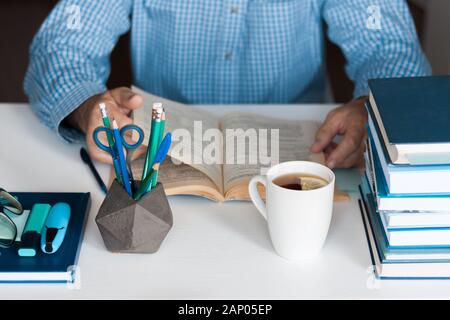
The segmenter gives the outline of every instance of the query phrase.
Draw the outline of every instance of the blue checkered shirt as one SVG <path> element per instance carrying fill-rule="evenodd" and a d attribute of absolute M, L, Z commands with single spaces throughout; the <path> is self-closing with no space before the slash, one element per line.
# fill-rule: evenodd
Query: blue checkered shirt
<path fill-rule="evenodd" d="M 347 59 L 346 72 L 355 84 L 354 97 L 368 94 L 367 82 L 368 78 L 423 75 L 430 73 L 430 67 L 419 45 L 413 23 L 406 4 L 401 0 L 93 0 L 63 0 L 58 3 L 41 27 L 31 45 L 29 67 L 25 77 L 24 88 L 34 111 L 45 124 L 69 141 L 80 137 L 79 133 L 63 124 L 62 120 L 89 97 L 107 90 L 105 84 L 110 72 L 109 56 L 119 37 L 131 29 L 131 59 L 134 84 L 154 94 L 186 103 L 282 103 L 323 101 L 325 89 L 323 22 L 328 25 L 328 37 L 341 48 Z"/>

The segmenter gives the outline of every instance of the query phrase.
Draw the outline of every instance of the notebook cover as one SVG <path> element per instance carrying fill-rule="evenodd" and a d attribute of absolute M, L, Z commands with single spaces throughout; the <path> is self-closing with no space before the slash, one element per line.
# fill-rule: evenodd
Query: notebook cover
<path fill-rule="evenodd" d="M 433 143 L 450 143 L 450 130 L 448 130 L 448 119 L 450 119 L 450 76 L 429 76 L 427 77 L 391 78 L 381 79 L 375 79 L 369 80 L 369 87 L 373 95 L 385 129 L 391 144 L 410 144 Z"/>
<path fill-rule="evenodd" d="M 17 253 L 20 244 L 16 242 L 14 246 L 9 248 L 0 248 L 0 272 L 67 272 L 70 267 L 76 265 L 80 249 L 89 210 L 91 202 L 90 197 L 90 193 L 34 193 L 12 192 L 11 194 L 18 198 L 25 210 L 30 210 L 35 203 L 47 203 L 51 205 L 60 202 L 65 202 L 69 204 L 71 209 L 71 213 L 68 227 L 65 238 L 61 246 L 57 252 L 53 254 L 48 254 L 38 251 L 35 257 L 20 257 Z"/>

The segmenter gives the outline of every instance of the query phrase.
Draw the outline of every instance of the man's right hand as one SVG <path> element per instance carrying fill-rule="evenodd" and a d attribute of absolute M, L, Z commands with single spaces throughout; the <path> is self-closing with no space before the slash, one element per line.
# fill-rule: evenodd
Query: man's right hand
<path fill-rule="evenodd" d="M 120 128 L 133 122 L 129 115 L 133 110 L 143 106 L 143 97 L 133 92 L 128 87 L 121 87 L 107 91 L 105 93 L 93 96 L 88 99 L 79 107 L 70 114 L 66 119 L 67 123 L 85 133 L 88 150 L 93 159 L 105 163 L 112 163 L 112 159 L 109 153 L 105 152 L 98 148 L 93 139 L 93 133 L 96 128 L 103 125 L 101 114 L 99 107 L 99 103 L 105 103 L 111 123 L 113 117 L 117 122 Z M 145 148 L 141 147 L 136 150 L 132 157 L 135 158 L 145 152 Z M 106 136 L 100 137 L 103 143 L 107 145 Z"/>

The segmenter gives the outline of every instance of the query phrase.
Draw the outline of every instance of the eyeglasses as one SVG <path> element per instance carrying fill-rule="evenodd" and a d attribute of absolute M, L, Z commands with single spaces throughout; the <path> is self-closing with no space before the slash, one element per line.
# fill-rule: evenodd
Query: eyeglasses
<path fill-rule="evenodd" d="M 0 188 L 0 247 L 6 248 L 10 247 L 14 244 L 17 234 L 17 229 L 16 225 L 13 221 L 7 214 L 21 215 L 23 212 L 23 208 L 20 202 L 13 196 L 4 189 Z"/>

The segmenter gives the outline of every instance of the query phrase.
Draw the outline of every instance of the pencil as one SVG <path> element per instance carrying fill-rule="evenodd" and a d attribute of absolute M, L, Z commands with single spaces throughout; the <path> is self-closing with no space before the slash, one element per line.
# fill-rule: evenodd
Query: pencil
<path fill-rule="evenodd" d="M 143 170 L 141 181 L 143 181 L 149 173 L 159 146 L 158 145 L 160 134 L 162 110 L 162 103 L 154 103 L 152 107 L 152 112 L 151 131 L 144 165 Z"/>
<path fill-rule="evenodd" d="M 114 139 L 111 133 L 111 131 L 107 130 L 106 133 L 108 144 L 110 148 L 110 153 L 112 157 L 114 170 L 115 170 L 116 178 L 119 183 L 123 185 L 122 179 L 121 172 L 120 168 L 118 168 L 116 158 L 117 160 L 117 154 L 116 156 L 115 150 L 114 143 L 115 145 Z M 102 119 L 103 123 L 106 128 L 110 129 L 111 127 L 105 103 L 100 103 L 99 105 L 102 117 Z"/>
<path fill-rule="evenodd" d="M 166 117 L 165 110 L 163 109 L 161 117 L 160 133 L 158 141 L 158 148 L 159 148 L 163 139 L 164 134 L 165 124 Z M 154 178 L 152 181 L 152 188 L 156 187 L 158 175 L 158 171 L 157 170 Z"/>

